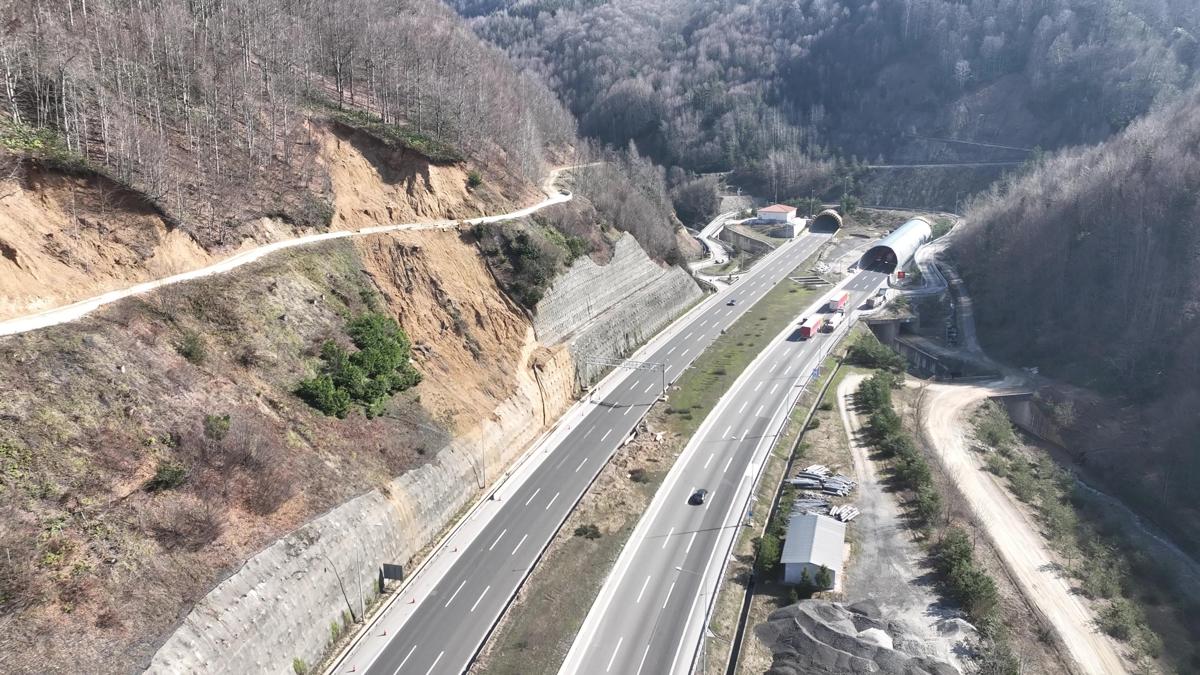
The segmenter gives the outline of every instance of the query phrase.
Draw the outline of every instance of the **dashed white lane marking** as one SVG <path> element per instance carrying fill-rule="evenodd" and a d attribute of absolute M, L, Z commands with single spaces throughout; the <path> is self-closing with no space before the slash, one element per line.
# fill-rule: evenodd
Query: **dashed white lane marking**
<path fill-rule="evenodd" d="M 713 458 L 714 458 L 715 454 L 710 454 L 709 458 L 706 461 L 703 466 L 704 469 L 707 469 Z"/>
<path fill-rule="evenodd" d="M 636 675 L 640 675 L 646 659 L 648 655 L 651 645 L 652 644 L 648 643 L 644 651 L 643 656 L 640 662 Z"/>
<path fill-rule="evenodd" d="M 593 432 L 595 428 L 595 424 L 586 431 L 583 437 L 584 438 L 585 438 Z"/>
<path fill-rule="evenodd" d="M 412 655 L 417 647 L 417 645 L 413 645 L 413 646 L 403 659 L 393 675 L 397 675 Z"/>
<path fill-rule="evenodd" d="M 506 527 L 500 534 L 489 548 L 488 551 L 492 550 L 495 546 L 506 533 L 507 529 Z"/>
<path fill-rule="evenodd" d="M 689 332 L 684 338 L 684 340 L 687 340 L 691 338 L 694 333 L 694 330 L 693 332 Z"/>
<path fill-rule="evenodd" d="M 723 473 L 728 471 L 729 468 L 732 462 L 733 457 L 730 457 L 727 461 L 727 462 L 722 471 Z"/>
<path fill-rule="evenodd" d="M 773 372 L 777 364 L 773 363 L 769 366 L 768 372 L 769 374 L 773 374 Z"/>
<path fill-rule="evenodd" d="M 554 497 L 548 502 L 546 508 L 545 506 L 545 510 L 548 510 L 561 493 L 559 492 L 560 493 L 556 493 Z"/>
<path fill-rule="evenodd" d="M 739 410 L 739 414 L 742 414 L 745 410 L 748 404 L 748 401 L 745 401 Z"/>
<path fill-rule="evenodd" d="M 672 581 L 672 583 L 664 600 L 663 607 L 665 609 L 669 601 L 672 592 L 675 586 L 676 581 Z"/>
<path fill-rule="evenodd" d="M 697 325 L 699 325 L 699 327 L 704 327 L 707 325 L 707 321 L 704 321 Z"/>
<path fill-rule="evenodd" d="M 612 430 L 610 427 L 605 433 L 600 440 L 602 442 L 611 434 Z"/>
<path fill-rule="evenodd" d="M 757 383 L 753 391 L 756 392 L 761 388 L 762 384 L 761 380 L 760 382 Z"/>
<path fill-rule="evenodd" d="M 427 670 L 425 675 L 430 675 L 433 671 L 440 660 L 444 654 L 444 651 L 438 653 L 438 655 L 433 662 L 428 670 Z"/>
<path fill-rule="evenodd" d="M 477 598 L 475 602 L 471 607 L 470 612 L 474 612 L 476 608 L 482 599 L 490 589 L 490 585 L 489 584 Z"/>
<path fill-rule="evenodd" d="M 749 429 L 746 429 L 743 433 L 740 440 L 744 441 L 748 435 Z"/>
<path fill-rule="evenodd" d="M 628 415 L 629 413 L 633 408 L 632 404 L 628 406 L 627 406 L 625 410 L 622 414 L 622 416 Z"/>
<path fill-rule="evenodd" d="M 448 607 L 453 601 L 465 584 L 465 580 L 463 580 L 458 587 L 445 604 L 444 607 Z"/>
<path fill-rule="evenodd" d="M 728 437 L 732 428 L 730 424 L 723 433 L 721 437 L 723 439 Z"/>
<path fill-rule="evenodd" d="M 685 553 L 690 552 L 690 548 L 691 548 L 697 536 L 698 532 L 693 532 L 693 533 L 685 550 Z"/>
<path fill-rule="evenodd" d="M 772 388 L 770 392 L 769 391 L 769 395 L 774 395 L 774 394 L 778 388 L 778 383 L 776 383 Z"/>
<path fill-rule="evenodd" d="M 790 364 L 783 374 L 787 375 L 790 374 L 790 373 L 794 367 L 794 364 Z"/>
<path fill-rule="evenodd" d="M 650 383 L 644 391 L 644 393 L 648 393 L 656 386 L 654 383 Z"/>
<path fill-rule="evenodd" d="M 761 413 L 765 405 L 760 405 L 754 415 L 756 417 L 760 416 Z"/>
<path fill-rule="evenodd" d="M 580 463 L 575 470 L 575 472 L 577 472 L 586 464 L 587 460 L 585 457 Z"/>
<path fill-rule="evenodd" d="M 663 543 L 662 548 L 665 549 L 674 531 L 673 526 L 668 532 L 668 533 L 664 539 Z"/>
<path fill-rule="evenodd" d="M 706 512 L 712 503 L 712 500 L 715 494 L 715 490 L 710 492 L 706 499 L 703 507 Z"/>
<path fill-rule="evenodd" d="M 530 504 L 540 491 L 540 487 L 539 489 L 538 487 L 524 505 L 527 506 Z"/>
<path fill-rule="evenodd" d="M 674 352 L 677 347 L 673 347 L 667 352 L 667 356 L 671 355 Z"/>
<path fill-rule="evenodd" d="M 606 668 L 605 672 L 609 672 L 615 660 L 617 654 L 620 648 L 623 641 L 623 636 L 619 639 L 615 648 Z"/>
<path fill-rule="evenodd" d="M 681 358 L 682 356 L 686 356 L 687 354 L 690 350 L 690 348 L 686 348 L 681 354 Z"/>
<path fill-rule="evenodd" d="M 515 555 L 517 551 L 528 537 L 528 533 L 522 537 L 522 538 L 516 547 L 515 546 L 511 555 Z"/>
<path fill-rule="evenodd" d="M 634 604 L 639 604 L 651 578 L 648 574 L 642 586 L 636 599 Z"/>

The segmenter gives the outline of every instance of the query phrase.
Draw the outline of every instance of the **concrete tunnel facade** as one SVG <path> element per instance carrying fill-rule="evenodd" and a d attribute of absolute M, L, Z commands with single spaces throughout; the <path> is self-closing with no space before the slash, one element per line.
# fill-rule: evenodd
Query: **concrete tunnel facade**
<path fill-rule="evenodd" d="M 915 217 L 901 225 L 865 253 L 858 264 L 861 269 L 870 269 L 890 274 L 909 265 L 917 249 L 932 239 L 932 225 L 926 218 Z"/>
<path fill-rule="evenodd" d="M 814 217 L 810 229 L 816 231 L 835 231 L 843 226 L 843 220 L 839 213 L 833 209 L 826 209 Z"/>

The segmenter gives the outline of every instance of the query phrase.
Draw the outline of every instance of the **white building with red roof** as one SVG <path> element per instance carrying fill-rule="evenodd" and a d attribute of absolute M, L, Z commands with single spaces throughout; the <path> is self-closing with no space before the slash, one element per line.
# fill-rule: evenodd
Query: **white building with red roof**
<path fill-rule="evenodd" d="M 796 207 L 780 204 L 774 204 L 757 210 L 757 218 L 761 221 L 786 223 L 796 218 L 797 211 Z"/>

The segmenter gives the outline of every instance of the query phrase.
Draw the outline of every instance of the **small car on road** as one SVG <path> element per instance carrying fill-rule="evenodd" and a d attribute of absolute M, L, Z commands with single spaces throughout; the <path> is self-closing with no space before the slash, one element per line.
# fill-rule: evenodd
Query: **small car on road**
<path fill-rule="evenodd" d="M 700 505 L 704 503 L 708 493 L 708 489 L 701 488 L 694 491 L 688 500 L 690 505 Z"/>
<path fill-rule="evenodd" d="M 737 303 L 737 299 L 735 298 L 730 298 L 727 303 L 728 306 L 735 306 Z"/>

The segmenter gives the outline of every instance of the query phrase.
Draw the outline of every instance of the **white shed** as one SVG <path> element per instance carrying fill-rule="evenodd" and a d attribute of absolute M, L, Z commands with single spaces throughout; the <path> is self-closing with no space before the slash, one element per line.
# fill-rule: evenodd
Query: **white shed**
<path fill-rule="evenodd" d="M 797 211 L 796 207 L 789 206 L 782 204 L 774 204 L 769 206 L 757 209 L 757 216 L 759 220 L 773 222 L 787 222 L 795 218 Z"/>
<path fill-rule="evenodd" d="M 784 568 L 784 584 L 799 584 L 805 570 L 809 580 L 813 581 L 822 566 L 830 570 L 832 586 L 836 588 L 840 581 L 844 548 L 845 524 L 839 520 L 818 514 L 796 513 L 791 516 L 781 557 Z"/>

